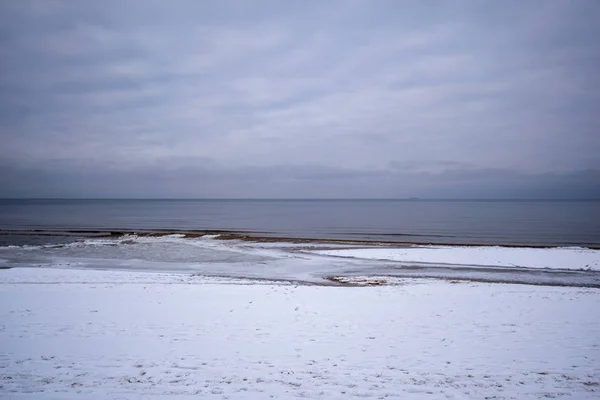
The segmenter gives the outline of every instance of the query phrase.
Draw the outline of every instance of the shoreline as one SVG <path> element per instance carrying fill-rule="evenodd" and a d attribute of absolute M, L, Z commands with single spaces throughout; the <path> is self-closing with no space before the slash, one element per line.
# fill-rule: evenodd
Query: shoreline
<path fill-rule="evenodd" d="M 143 231 L 79 231 L 70 231 L 68 238 L 42 237 L 22 240 L 14 236 L 2 242 L 8 244 L 12 239 L 21 245 L 0 246 L 0 267 L 25 267 L 90 269 L 103 270 L 138 270 L 191 273 L 196 275 L 256 279 L 279 280 L 294 283 L 317 283 L 331 286 L 343 284 L 340 280 L 359 277 L 383 277 L 386 282 L 392 279 L 425 279 L 552 286 L 600 287 L 600 250 L 577 247 L 471 246 L 425 245 L 338 240 L 295 239 L 234 234 L 211 231 L 180 233 Z M 55 231 L 40 231 L 47 235 L 60 234 Z"/>
<path fill-rule="evenodd" d="M 544 249 L 578 247 L 594 250 L 600 250 L 600 244 L 564 244 L 558 245 L 523 243 L 490 242 L 440 241 L 422 241 L 363 239 L 304 237 L 288 236 L 269 232 L 257 231 L 244 231 L 213 229 L 199 230 L 177 229 L 113 229 L 109 228 L 71 229 L 54 229 L 36 228 L 34 229 L 0 229 L 0 235 L 9 236 L 36 236 L 59 237 L 88 238 L 117 238 L 132 235 L 143 237 L 162 237 L 172 235 L 180 235 L 184 238 L 194 239 L 208 236 L 214 239 L 225 240 L 237 240 L 256 243 L 325 244 L 349 245 L 388 246 L 406 247 L 423 246 L 476 247 L 536 248 Z M 412 236 L 405 234 L 392 234 L 380 233 L 372 236 Z"/>

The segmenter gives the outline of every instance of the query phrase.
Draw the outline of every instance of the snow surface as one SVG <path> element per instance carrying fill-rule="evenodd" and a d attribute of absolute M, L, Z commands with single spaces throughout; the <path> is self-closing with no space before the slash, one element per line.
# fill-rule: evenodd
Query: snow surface
<path fill-rule="evenodd" d="M 213 237 L 185 238 L 180 235 L 153 237 L 128 235 L 114 238 L 89 238 L 68 243 L 0 247 L 0 268 L 28 267 L 175 272 L 235 278 L 299 281 L 331 285 L 330 276 L 361 276 L 365 275 L 394 276 L 402 278 L 429 278 L 475 280 L 479 281 L 591 287 L 600 287 L 600 251 L 580 248 L 544 248 L 466 247 L 393 247 L 374 244 L 370 246 L 362 245 L 282 242 L 278 243 L 258 243 L 235 240 L 220 240 Z"/>
<path fill-rule="evenodd" d="M 385 260 L 409 263 L 424 263 L 449 264 L 467 266 L 483 266 L 533 268 L 584 270 L 600 271 L 600 250 L 574 247 L 566 248 L 529 248 L 486 246 L 417 246 L 401 248 L 369 248 L 322 250 L 314 252 L 320 254 L 374 260 Z"/>
<path fill-rule="evenodd" d="M 266 282 L 257 286 L 231 279 L 215 279 L 183 274 L 20 268 L 0 270 L 0 397 L 21 399 L 128 398 L 210 398 L 218 399 L 323 398 L 468 399 L 472 398 L 527 399 L 559 397 L 574 399 L 597 399 L 600 394 L 600 289 L 471 283 L 394 278 L 395 285 L 368 287 L 301 286 Z"/>

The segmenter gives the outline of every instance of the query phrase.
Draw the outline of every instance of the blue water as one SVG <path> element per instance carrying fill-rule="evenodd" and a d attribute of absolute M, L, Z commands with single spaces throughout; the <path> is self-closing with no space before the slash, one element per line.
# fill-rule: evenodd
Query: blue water
<path fill-rule="evenodd" d="M 295 238 L 317 238 L 449 244 L 490 244 L 600 247 L 600 201 L 522 201 L 364 200 L 0 200 L 0 244 L 28 241 L 53 241 L 70 240 L 62 236 L 23 234 L 30 230 L 57 231 L 95 230 L 102 231 L 145 230 L 175 231 L 182 230 L 222 230 L 251 233 L 256 236 L 275 236 Z"/>

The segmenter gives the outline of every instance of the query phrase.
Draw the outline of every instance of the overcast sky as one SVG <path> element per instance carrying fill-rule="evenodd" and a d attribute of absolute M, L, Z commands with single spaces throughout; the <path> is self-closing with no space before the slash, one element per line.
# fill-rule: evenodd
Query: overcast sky
<path fill-rule="evenodd" d="M 528 197 L 600 197 L 600 1 L 466 1 L 280 1 L 112 0 L 104 1 L 0 0 L 0 197 Z"/>

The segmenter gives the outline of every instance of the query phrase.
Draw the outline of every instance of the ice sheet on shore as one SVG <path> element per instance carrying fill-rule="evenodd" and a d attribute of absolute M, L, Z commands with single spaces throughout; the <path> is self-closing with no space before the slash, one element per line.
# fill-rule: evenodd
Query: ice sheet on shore
<path fill-rule="evenodd" d="M 21 399 L 130 398 L 175 398 L 242 399 L 285 398 L 338 399 L 351 397 L 412 399 L 447 398 L 480 398 L 531 399 L 566 396 L 579 399 L 596 399 L 600 391 L 600 322 L 596 316 L 600 305 L 600 291 L 596 289 L 469 283 L 455 284 L 444 281 L 404 280 L 404 285 L 372 287 L 335 287 L 279 285 L 224 285 L 211 278 L 195 277 L 186 280 L 179 274 L 17 268 L 0 272 L 0 397 Z"/>
<path fill-rule="evenodd" d="M 95 238 L 64 244 L 0 247 L 0 268 L 29 267 L 171 272 L 239 278 L 277 280 L 324 284 L 333 284 L 329 277 L 352 276 L 395 276 L 401 278 L 420 278 L 459 279 L 495 282 L 600 287 L 600 251 L 580 248 L 533 248 L 424 246 L 414 247 L 394 247 L 387 245 L 304 243 L 283 242 L 279 243 L 260 243 L 237 240 L 220 240 L 213 237 L 185 238 L 180 235 L 153 237 L 128 236 L 115 238 Z"/>
<path fill-rule="evenodd" d="M 425 263 L 464 266 L 479 266 L 560 269 L 600 271 L 600 250 L 573 247 L 569 248 L 526 248 L 487 246 L 417 246 L 401 248 L 368 248 L 321 250 L 314 251 L 319 254 L 373 260 L 385 260 L 406 263 Z"/>

